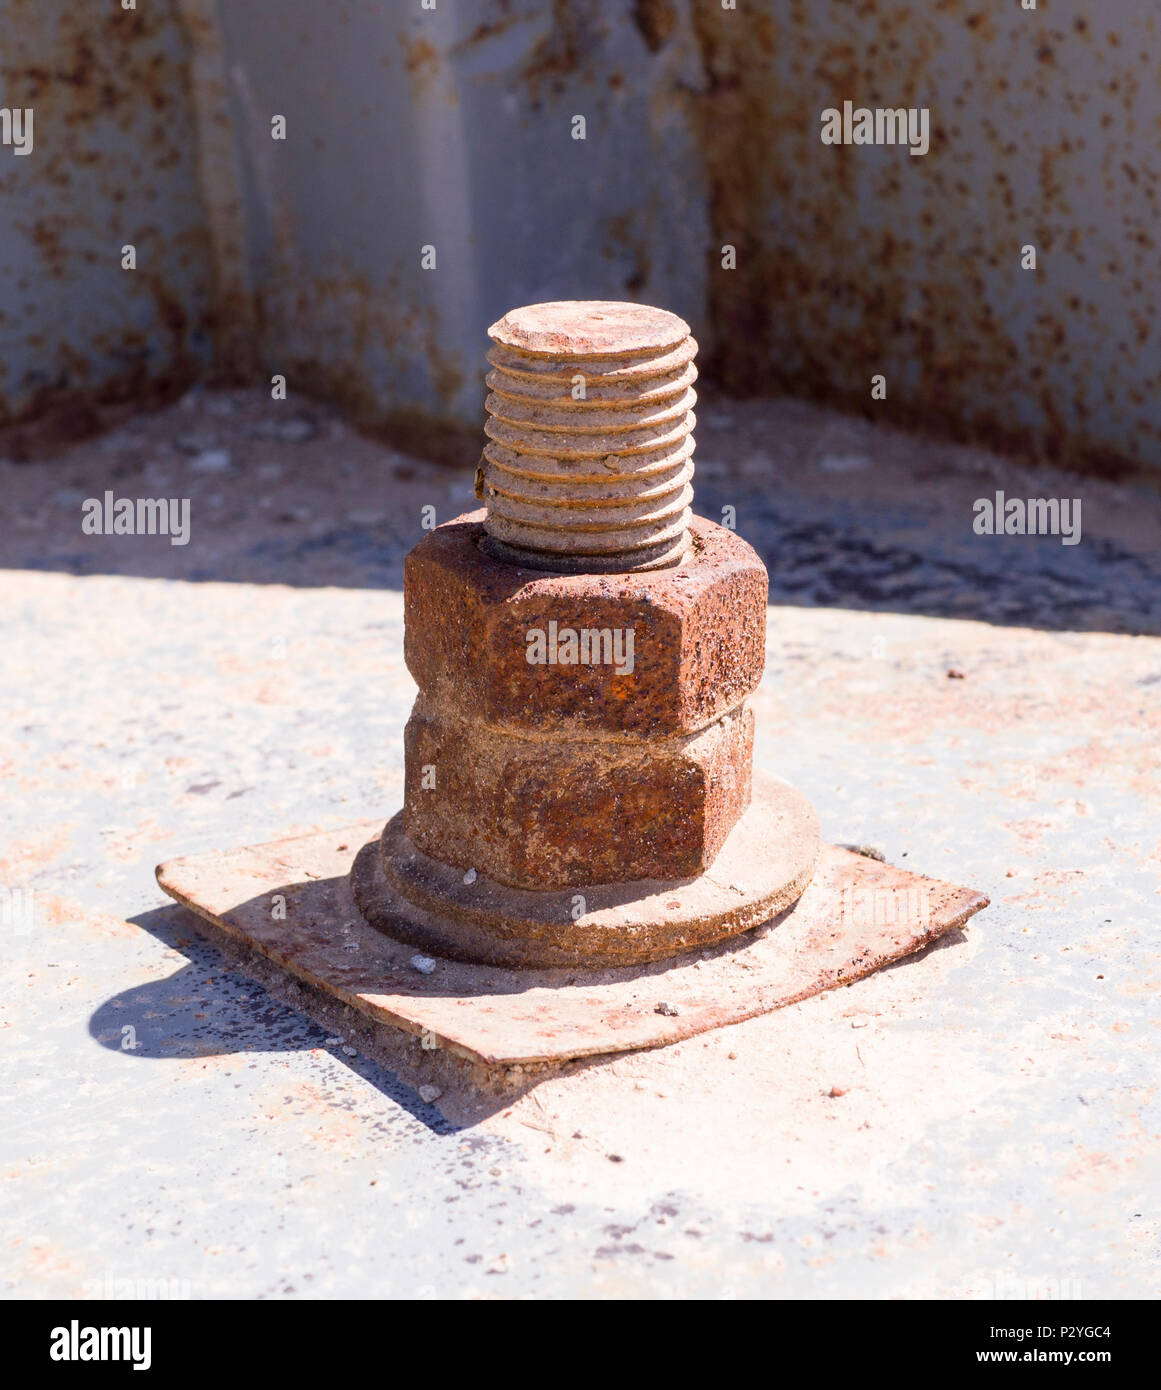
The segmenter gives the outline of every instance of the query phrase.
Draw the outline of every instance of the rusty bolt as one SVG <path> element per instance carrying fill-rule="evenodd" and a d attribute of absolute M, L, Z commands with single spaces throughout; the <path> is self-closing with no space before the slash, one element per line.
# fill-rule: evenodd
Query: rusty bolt
<path fill-rule="evenodd" d="M 442 524 L 415 546 L 405 562 L 405 656 L 420 692 L 405 734 L 405 807 L 383 830 L 376 859 L 361 857 L 351 875 L 356 900 L 368 921 L 432 953 L 513 966 L 625 964 L 678 954 L 754 927 L 796 899 L 809 880 L 818 852 L 817 817 L 798 792 L 752 773 L 753 717 L 744 704 L 763 670 L 768 577 L 759 556 L 736 534 L 692 514 L 694 339 L 674 314 L 633 304 L 577 301 L 529 306 L 509 313 L 491 328 L 487 444 L 476 484 L 486 508 Z"/>
<path fill-rule="evenodd" d="M 685 321 L 666 311 L 634 304 L 603 301 L 562 301 L 515 309 L 490 327 L 487 435 L 478 493 L 487 504 L 486 530 L 490 552 L 519 565 L 571 573 L 632 572 L 675 566 L 686 556 L 692 495 L 696 344 Z"/>

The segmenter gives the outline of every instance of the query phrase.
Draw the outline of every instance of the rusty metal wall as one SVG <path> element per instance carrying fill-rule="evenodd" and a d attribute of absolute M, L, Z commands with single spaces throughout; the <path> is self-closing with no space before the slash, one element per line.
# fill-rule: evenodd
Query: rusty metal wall
<path fill-rule="evenodd" d="M 482 423 L 484 329 L 513 305 L 556 297 L 640 297 L 696 318 L 705 304 L 708 212 L 702 163 L 691 122 L 665 96 L 680 79 L 696 82 L 699 70 L 691 26 L 669 53 L 653 52 L 627 5 L 585 0 L 412 5 L 342 2 L 284 7 L 275 23 L 265 0 L 219 3 L 232 118 L 242 135 L 244 206 L 264 365 L 307 389 L 336 397 L 364 418 L 398 427 Z M 272 140 L 270 121 L 275 114 L 286 117 L 286 141 Z M 586 117 L 586 139 L 572 138 L 574 114 Z M 424 246 L 435 247 L 435 269 L 420 266 Z"/>
<path fill-rule="evenodd" d="M 1161 463 L 1161 345 L 1156 288 L 1161 116 L 1161 37 L 1155 0 L 1121 0 L 1109 14 L 1083 0 L 1042 0 L 1036 11 L 977 0 L 744 1 L 735 11 L 691 0 L 478 0 L 434 9 L 348 3 L 293 7 L 274 25 L 262 0 L 221 4 L 237 126 L 246 133 L 248 222 L 265 356 L 373 416 L 426 415 L 478 425 L 483 327 L 510 306 L 549 297 L 628 296 L 672 307 L 693 322 L 709 372 L 737 393 L 791 392 L 854 409 L 871 409 L 871 376 L 888 378 L 880 416 L 1098 469 Z M 929 107 L 933 142 L 923 158 L 897 148 L 823 146 L 819 114 L 849 99 L 857 105 Z M 273 110 L 288 115 L 289 140 L 277 146 L 265 127 Z M 419 270 L 419 247 L 437 246 L 438 270 Z M 570 139 L 572 115 L 587 116 L 587 140 Z M 737 246 L 737 269 L 721 269 L 721 245 Z M 1037 247 L 1038 269 L 1021 269 L 1021 247 Z"/>
<path fill-rule="evenodd" d="M 1041 0 L 1036 10 L 980 0 L 739 0 L 735 10 L 700 0 L 438 0 L 434 11 L 394 0 L 153 0 L 138 13 L 48 15 L 44 6 L 2 0 L 4 102 L 37 106 L 37 154 L 24 160 L 0 148 L 5 220 L 0 286 L 4 410 L 19 413 L 51 390 L 143 386 L 203 366 L 212 348 L 218 367 L 245 381 L 284 371 L 293 389 L 328 396 L 428 453 L 482 422 L 484 328 L 512 305 L 553 297 L 633 297 L 681 312 L 702 342 L 702 372 L 738 394 L 788 393 L 1098 470 L 1161 464 L 1161 332 L 1157 317 L 1161 96 L 1161 19 L 1154 0 L 1122 0 L 1105 10 L 1080 0 Z M 841 104 L 930 107 L 932 149 L 919 159 L 898 148 L 823 146 L 819 113 Z M 145 268 L 127 277 L 114 253 L 124 239 L 146 247 Z M 871 376 L 887 377 L 887 400 L 871 403 Z M 1024 245 L 1037 246 L 1038 270 L 1020 268 Z M 737 269 L 721 268 L 723 244 L 737 246 Z M 272 116 L 286 117 L 287 139 L 271 139 Z M 436 269 L 421 269 L 423 246 L 436 247 Z M 586 140 L 571 139 L 575 115 L 587 120 Z"/>
<path fill-rule="evenodd" d="M 68 5 L 32 0 L 0 0 L 0 107 L 33 110 L 31 151 L 26 157 L 0 144 L 0 423 L 70 400 L 168 391 L 189 380 L 210 362 L 209 313 L 213 270 L 195 167 L 195 129 L 187 91 L 187 47 L 171 3 L 155 0 L 126 12 L 118 4 Z M 136 248 L 137 270 L 122 270 L 122 246 Z"/>
<path fill-rule="evenodd" d="M 1033 12 L 1014 0 L 939 0 L 935 2 L 775 0 L 732 13 L 710 4 L 695 10 L 710 83 L 699 107 L 715 233 L 739 248 L 739 270 L 716 275 L 710 294 L 723 378 L 733 387 L 762 394 L 780 389 L 855 408 L 869 407 L 871 374 L 886 374 L 889 397 L 874 408 L 891 417 L 1101 470 L 1137 461 L 1161 467 L 1161 325 L 1158 321 L 1161 158 L 1161 11 L 1154 0 L 1042 0 Z M 829 147 L 821 144 L 820 112 L 848 100 L 867 107 L 930 107 L 932 143 L 924 158 L 891 147 Z M 1039 270 L 1021 270 L 1021 246 L 1037 246 Z"/>

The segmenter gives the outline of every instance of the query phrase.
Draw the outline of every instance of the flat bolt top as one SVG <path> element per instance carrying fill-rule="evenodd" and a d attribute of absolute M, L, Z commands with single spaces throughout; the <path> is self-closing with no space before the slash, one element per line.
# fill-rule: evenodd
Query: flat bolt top
<path fill-rule="evenodd" d="M 659 308 L 623 301 L 580 300 L 548 302 L 513 309 L 488 329 L 489 336 L 503 346 L 533 355 L 556 357 L 619 356 L 669 350 L 681 344 L 692 333 L 688 324 L 677 315 Z"/>

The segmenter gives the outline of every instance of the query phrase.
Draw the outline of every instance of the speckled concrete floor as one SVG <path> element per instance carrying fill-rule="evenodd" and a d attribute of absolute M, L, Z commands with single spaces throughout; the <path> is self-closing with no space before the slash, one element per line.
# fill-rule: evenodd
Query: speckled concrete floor
<path fill-rule="evenodd" d="M 443 1059 L 374 1040 L 290 990 L 267 991 L 206 943 L 152 880 L 159 859 L 393 812 L 402 792 L 402 726 L 414 692 L 401 660 L 400 562 L 430 504 L 441 521 L 472 505 L 471 483 L 354 435 L 326 411 L 214 392 L 128 422 L 47 462 L 0 464 L 0 648 L 4 974 L 3 1274 L 10 1297 L 175 1292 L 201 1296 L 883 1296 L 1161 1293 L 1161 1112 L 1157 1095 L 1161 970 L 1161 508 L 1154 490 L 1031 471 L 968 449 L 926 443 L 791 403 L 699 407 L 698 509 L 715 519 L 727 505 L 772 570 L 768 673 L 757 698 L 760 761 L 813 798 L 827 839 L 875 845 L 891 860 L 984 889 L 994 904 L 950 943 L 854 986 L 698 1040 L 480 1092 Z M 1000 488 L 1010 496 L 1083 497 L 1084 541 L 973 535 L 971 502 Z M 104 493 L 190 498 L 191 541 L 82 535 L 82 501 Z"/>

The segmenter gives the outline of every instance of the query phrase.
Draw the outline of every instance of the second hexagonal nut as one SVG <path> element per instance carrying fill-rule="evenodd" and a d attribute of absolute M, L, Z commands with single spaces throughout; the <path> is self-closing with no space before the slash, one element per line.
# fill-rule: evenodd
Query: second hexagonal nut
<path fill-rule="evenodd" d="M 421 697 L 406 727 L 405 740 L 407 768 L 404 823 L 409 841 L 428 855 L 511 886 L 538 890 L 649 879 L 692 879 L 707 870 L 750 800 L 753 715 L 743 707 L 694 734 L 651 740 L 516 736 L 472 720 L 462 720 L 427 705 Z"/>

